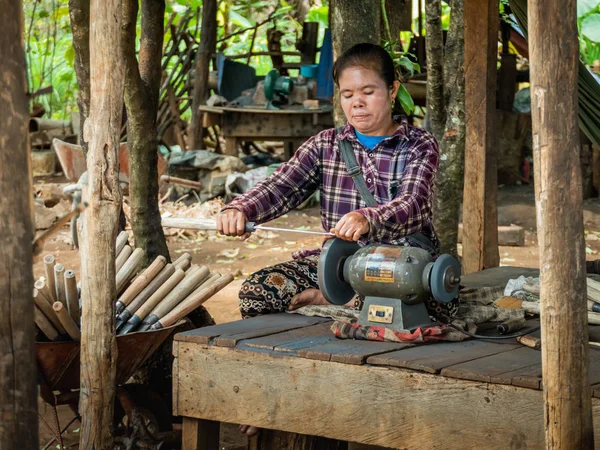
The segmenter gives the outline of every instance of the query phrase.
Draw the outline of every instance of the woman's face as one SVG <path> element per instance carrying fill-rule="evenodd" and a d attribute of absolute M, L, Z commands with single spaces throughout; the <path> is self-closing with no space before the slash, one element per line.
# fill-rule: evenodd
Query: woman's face
<path fill-rule="evenodd" d="M 381 76 L 373 70 L 358 66 L 353 66 L 343 70 L 339 77 L 339 82 L 341 105 L 347 119 L 360 133 L 370 135 L 385 135 L 390 133 L 391 106 L 399 87 L 399 82 L 395 81 L 392 87 L 388 86 Z"/>

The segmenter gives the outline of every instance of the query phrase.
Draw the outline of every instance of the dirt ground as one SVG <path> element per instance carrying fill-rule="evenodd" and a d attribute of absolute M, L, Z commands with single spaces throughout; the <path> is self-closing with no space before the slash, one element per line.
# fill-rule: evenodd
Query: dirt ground
<path fill-rule="evenodd" d="M 288 260 L 294 251 L 320 247 L 321 237 L 289 232 L 257 232 L 248 241 L 242 241 L 238 238 L 228 238 L 217 236 L 193 240 L 170 237 L 168 242 L 171 255 L 174 259 L 184 252 L 190 252 L 194 263 L 208 266 L 213 270 L 234 275 L 234 281 L 216 296 L 204 304 L 217 323 L 222 323 L 241 319 L 237 302 L 239 287 L 249 274 L 264 267 Z M 498 197 L 499 225 L 519 225 L 525 228 L 526 245 L 521 247 L 499 247 L 501 266 L 538 267 L 538 252 L 535 228 L 535 206 L 533 186 L 500 187 Z M 71 247 L 68 228 L 64 228 L 45 244 L 44 251 L 34 260 L 34 274 L 36 278 L 43 275 L 42 257 L 50 252 L 68 269 L 74 269 L 78 278 L 80 271 L 79 253 Z M 586 233 L 586 255 L 588 259 L 598 259 L 600 250 L 600 199 L 593 199 L 585 202 L 584 220 Z M 268 224 L 276 227 L 297 228 L 322 232 L 318 207 L 291 212 Z M 53 435 L 48 428 L 55 428 L 52 408 L 40 402 L 40 442 L 44 443 Z M 245 442 L 234 427 L 227 427 L 222 434 L 223 448 L 229 450 L 241 447 Z M 76 421 L 65 436 L 65 445 L 68 449 L 70 444 L 76 446 L 79 425 Z M 74 417 L 67 407 L 59 407 L 59 420 L 62 426 Z M 54 443 L 50 448 L 56 448 Z"/>

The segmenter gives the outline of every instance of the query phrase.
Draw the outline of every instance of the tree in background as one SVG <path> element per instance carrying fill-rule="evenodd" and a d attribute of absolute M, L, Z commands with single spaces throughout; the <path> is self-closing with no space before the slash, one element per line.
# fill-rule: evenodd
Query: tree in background
<path fill-rule="evenodd" d="M 440 155 L 435 192 L 433 221 L 441 243 L 441 252 L 457 255 L 458 228 L 464 180 L 465 124 L 464 108 L 465 104 L 464 55 L 464 0 L 451 0 L 450 25 L 445 45 L 442 39 L 441 4 L 439 0 L 426 1 L 427 90 L 427 113 L 432 132 L 440 144 Z"/>
<path fill-rule="evenodd" d="M 138 0 L 123 0 L 123 26 L 122 47 L 125 64 L 125 103 L 127 111 L 127 138 L 130 162 L 130 184 L 131 224 L 134 235 L 136 247 L 144 249 L 147 265 L 160 255 L 170 258 L 161 223 L 158 201 L 158 167 L 157 115 L 161 74 L 161 65 L 164 29 L 165 0 L 141 0 L 141 29 L 139 54 L 136 59 L 136 25 L 138 14 Z"/>

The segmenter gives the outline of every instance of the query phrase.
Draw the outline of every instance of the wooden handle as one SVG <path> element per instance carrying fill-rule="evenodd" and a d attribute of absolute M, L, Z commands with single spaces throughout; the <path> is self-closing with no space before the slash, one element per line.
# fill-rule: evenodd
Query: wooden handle
<path fill-rule="evenodd" d="M 164 267 L 166 264 L 166 258 L 163 256 L 158 256 L 135 280 L 125 291 L 118 300 L 124 305 L 128 305 L 157 275 Z"/>
<path fill-rule="evenodd" d="M 116 291 L 118 295 L 126 285 L 140 269 L 145 253 L 141 248 L 136 248 L 118 272 L 116 278 Z"/>
<path fill-rule="evenodd" d="M 65 306 L 67 305 L 66 300 L 66 292 L 64 280 L 65 267 L 61 264 L 56 264 L 54 267 L 54 277 L 55 283 L 56 301 L 60 302 Z"/>
<path fill-rule="evenodd" d="M 53 295 L 50 291 L 46 283 L 43 279 L 39 279 L 34 283 L 34 287 L 45 300 L 47 300 L 48 303 L 51 307 L 54 302 Z"/>
<path fill-rule="evenodd" d="M 69 336 L 75 341 L 79 342 L 81 338 L 81 333 L 79 329 L 69 314 L 67 310 L 62 303 L 57 301 L 53 304 L 53 308 L 61 324 L 64 328 Z"/>
<path fill-rule="evenodd" d="M 56 301 L 56 293 L 54 273 L 55 259 L 53 255 L 49 254 L 44 257 L 44 266 L 45 270 L 46 284 L 51 294 L 52 301 Z"/>
<path fill-rule="evenodd" d="M 47 300 L 41 296 L 39 291 L 36 289 L 34 289 L 34 293 L 33 295 L 35 304 L 44 315 L 51 323 L 53 326 L 60 334 L 64 334 L 66 331 L 62 326 L 55 313 L 51 304 L 47 302 Z"/>
<path fill-rule="evenodd" d="M 541 347 L 541 341 L 539 338 L 529 335 L 523 335 L 525 336 L 520 336 L 516 338 L 517 342 L 521 343 L 521 344 L 534 349 L 538 349 L 538 351 Z"/>
<path fill-rule="evenodd" d="M 162 227 L 173 228 L 189 229 L 200 230 L 216 230 L 216 223 L 215 219 L 208 219 L 186 218 L 163 218 L 162 221 Z"/>
<path fill-rule="evenodd" d="M 40 310 L 37 306 L 34 306 L 34 320 L 37 326 L 48 339 L 52 341 L 58 337 L 58 333 L 52 324 Z"/>
<path fill-rule="evenodd" d="M 156 326 L 153 328 L 164 328 L 173 325 L 193 311 L 226 286 L 233 281 L 234 277 L 230 274 L 224 276 L 216 275 L 205 282 L 189 296 L 185 299 L 176 307 L 163 317 L 160 321 L 160 326 Z"/>
<path fill-rule="evenodd" d="M 126 309 L 132 315 L 165 283 L 175 272 L 175 267 L 171 264 L 167 264 L 150 282 L 131 302 Z"/>
<path fill-rule="evenodd" d="M 191 270 L 179 284 L 153 309 L 151 313 L 153 315 L 160 319 L 176 306 L 185 298 L 200 284 L 209 276 L 210 272 L 207 267 L 203 266 L 203 267 Z"/>
<path fill-rule="evenodd" d="M 163 175 L 160 177 L 160 181 L 165 183 L 176 184 L 193 188 L 199 191 L 202 189 L 202 183 L 195 181 L 182 178 L 169 176 L 167 175 Z"/>
<path fill-rule="evenodd" d="M 177 268 L 179 268 L 181 264 L 187 261 L 191 262 L 192 256 L 190 255 L 191 254 L 187 252 L 185 253 L 184 253 L 172 263 Z"/>
<path fill-rule="evenodd" d="M 150 297 L 149 299 L 140 306 L 135 315 L 142 321 L 170 291 L 178 285 L 185 276 L 185 273 L 180 269 L 176 269 L 166 282 L 157 289 Z"/>
<path fill-rule="evenodd" d="M 124 246 L 128 244 L 129 236 L 128 232 L 126 231 L 121 231 L 118 235 L 116 241 L 116 255 L 119 255 Z"/>
<path fill-rule="evenodd" d="M 79 297 L 77 289 L 77 284 L 75 274 L 73 270 L 67 270 L 64 274 L 64 279 L 66 294 L 66 302 L 70 316 L 77 325 L 80 321 L 80 316 Z"/>
<path fill-rule="evenodd" d="M 125 245 L 117 256 L 115 263 L 115 269 L 117 273 L 118 273 L 127 260 L 131 255 L 133 252 L 132 248 L 128 245 Z"/>

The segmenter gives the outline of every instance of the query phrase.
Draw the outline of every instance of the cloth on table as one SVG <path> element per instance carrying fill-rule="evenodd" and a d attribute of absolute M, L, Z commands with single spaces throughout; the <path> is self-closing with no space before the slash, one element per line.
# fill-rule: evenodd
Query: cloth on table
<path fill-rule="evenodd" d="M 514 323 L 515 319 L 524 319 L 524 310 L 518 309 L 502 308 L 494 304 L 494 301 L 503 296 L 504 289 L 501 285 L 493 287 L 486 287 L 462 289 L 459 293 L 458 312 L 449 325 L 433 321 L 431 327 L 419 328 L 412 333 L 401 333 L 382 326 L 362 326 L 357 323 L 359 311 L 348 307 L 331 305 L 307 306 L 289 312 L 310 316 L 328 317 L 334 319 L 331 329 L 335 336 L 342 339 L 353 339 L 394 342 L 426 343 L 440 341 L 460 341 L 470 338 L 462 330 L 475 334 L 479 325 L 489 322 L 502 323 L 510 322 Z"/>

